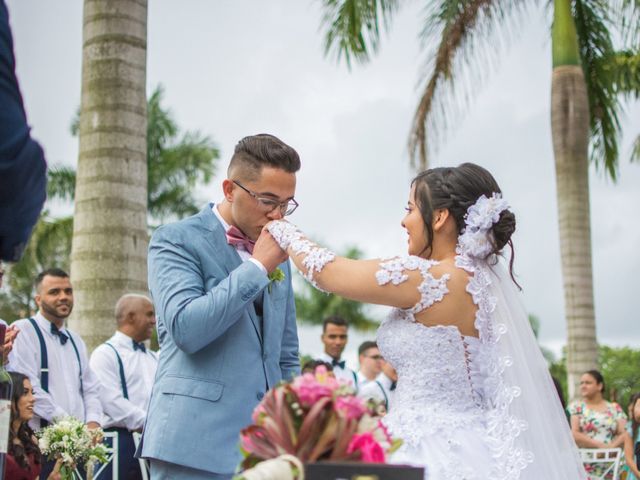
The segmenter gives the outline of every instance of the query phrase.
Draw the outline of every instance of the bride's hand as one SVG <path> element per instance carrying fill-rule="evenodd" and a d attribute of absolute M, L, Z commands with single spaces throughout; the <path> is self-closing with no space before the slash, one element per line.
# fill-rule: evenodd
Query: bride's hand
<path fill-rule="evenodd" d="M 287 260 L 288 256 L 287 252 L 283 251 L 265 226 L 262 231 L 255 244 L 252 255 L 256 260 L 260 261 L 267 270 L 268 274 L 276 269 L 280 264 Z"/>

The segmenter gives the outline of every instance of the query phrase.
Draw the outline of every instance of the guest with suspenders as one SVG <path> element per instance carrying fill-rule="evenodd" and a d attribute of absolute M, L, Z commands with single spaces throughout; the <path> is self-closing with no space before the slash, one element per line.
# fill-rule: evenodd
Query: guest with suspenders
<path fill-rule="evenodd" d="M 35 397 L 34 416 L 30 423 L 31 427 L 37 431 L 59 417 L 72 416 L 85 422 L 89 428 L 99 428 L 102 417 L 99 381 L 90 369 L 86 346 L 80 336 L 65 327 L 65 321 L 72 311 L 73 305 L 73 290 L 68 274 L 61 269 L 53 268 L 44 271 L 37 276 L 35 282 L 36 295 L 35 300 L 39 310 L 33 317 L 14 321 L 20 332 L 16 338 L 9 359 L 11 370 L 25 374 L 31 381 Z M 40 478 L 47 478 L 55 463 L 44 460 Z"/>
<path fill-rule="evenodd" d="M 385 412 L 389 411 L 389 403 L 390 393 L 385 386 L 379 379 L 383 368 L 384 360 L 375 341 L 365 341 L 358 348 L 360 369 L 357 373 L 359 389 L 358 396 L 366 400 L 371 399 L 378 401 L 384 405 Z"/>
<path fill-rule="evenodd" d="M 117 328 L 115 334 L 106 342 L 95 349 L 91 356 L 90 363 L 92 369 L 98 377 L 102 386 L 101 400 L 104 413 L 104 423 L 105 431 L 118 431 L 118 479 L 137 480 L 142 478 L 138 459 L 134 458 L 135 448 L 133 432 L 142 432 L 158 362 L 157 354 L 148 349 L 143 342 L 150 339 L 156 324 L 154 308 L 149 298 L 141 295 L 127 294 L 118 299 L 115 309 Z M 112 474 L 109 466 L 99 478 L 110 479 Z"/>

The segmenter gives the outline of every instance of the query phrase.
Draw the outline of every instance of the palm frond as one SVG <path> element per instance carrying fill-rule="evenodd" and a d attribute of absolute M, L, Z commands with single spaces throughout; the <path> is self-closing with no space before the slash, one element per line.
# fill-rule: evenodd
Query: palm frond
<path fill-rule="evenodd" d="M 80 122 L 81 108 L 82 107 L 78 106 L 75 114 L 71 121 L 70 126 L 70 132 L 73 137 L 77 137 L 79 133 L 80 127 Z"/>
<path fill-rule="evenodd" d="M 616 24 L 621 25 L 621 31 L 623 39 L 627 45 L 636 46 L 640 43 L 640 0 L 612 0 L 612 3 L 617 4 L 614 7 L 618 17 Z"/>
<path fill-rule="evenodd" d="M 633 145 L 630 160 L 633 162 L 640 162 L 640 135 L 638 135 L 635 140 Z"/>
<path fill-rule="evenodd" d="M 441 0 L 432 4 L 426 10 L 425 26 L 422 33 L 424 45 L 437 45 L 434 51 L 429 51 L 423 91 L 413 119 L 408 145 L 412 165 L 422 170 L 427 167 L 429 154 L 437 147 L 437 136 L 439 132 L 444 132 L 455 116 L 454 110 L 458 106 L 451 100 L 468 101 L 469 92 L 476 91 L 482 73 L 497 56 L 496 42 L 489 43 L 489 39 L 495 39 L 497 32 L 505 32 L 510 37 L 515 29 L 504 28 L 525 13 L 532 2 L 523 0 Z M 477 68 L 476 74 L 467 74 L 466 78 L 457 78 L 457 71 L 468 70 L 470 65 Z"/>
<path fill-rule="evenodd" d="M 616 92 L 626 97 L 637 100 L 640 96 L 640 50 L 633 51 L 627 50 L 618 52 L 610 59 L 611 63 L 608 67 L 612 74 Z"/>
<path fill-rule="evenodd" d="M 616 91 L 615 76 L 610 67 L 616 54 L 611 35 L 611 11 L 608 2 L 601 0 L 576 0 L 574 4 L 574 16 L 583 68 L 589 98 L 591 139 L 590 144 L 590 159 L 598 169 L 603 169 L 614 181 L 617 176 L 621 128 L 618 115 L 622 107 L 620 98 Z"/>
<path fill-rule="evenodd" d="M 380 23 L 387 29 L 394 12 L 398 9 L 399 0 L 323 0 L 323 11 L 322 28 L 326 29 L 325 38 L 325 55 L 329 55 L 333 52 L 338 62 L 343 58 L 350 69 L 353 60 L 364 63 L 370 59 L 370 54 L 377 52 L 380 40 Z"/>
<path fill-rule="evenodd" d="M 361 331 L 372 331 L 378 327 L 379 323 L 365 314 L 363 304 L 355 301 L 346 299 L 333 294 L 326 294 L 312 287 L 305 281 L 301 281 L 301 288 L 296 288 L 295 298 L 296 310 L 296 317 L 300 323 L 315 325 L 321 325 L 324 319 L 333 315 L 337 315 L 347 320 L 352 328 Z M 347 249 L 344 255 L 348 258 L 357 259 L 362 257 L 362 251 L 354 246 Z"/>
<path fill-rule="evenodd" d="M 65 166 L 51 166 L 48 171 L 48 176 L 47 193 L 49 198 L 55 198 L 69 201 L 73 201 L 75 194 L 76 172 L 73 167 Z"/>

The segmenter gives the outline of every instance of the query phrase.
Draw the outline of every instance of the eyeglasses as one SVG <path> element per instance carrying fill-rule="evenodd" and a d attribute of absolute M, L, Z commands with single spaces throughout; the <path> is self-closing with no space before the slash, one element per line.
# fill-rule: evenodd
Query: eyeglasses
<path fill-rule="evenodd" d="M 292 214 L 296 210 L 299 205 L 293 198 L 285 202 L 279 202 L 271 198 L 261 196 L 245 187 L 235 180 L 231 180 L 238 186 L 255 199 L 260 207 L 265 213 L 269 213 L 278 208 L 282 216 L 287 216 Z"/>

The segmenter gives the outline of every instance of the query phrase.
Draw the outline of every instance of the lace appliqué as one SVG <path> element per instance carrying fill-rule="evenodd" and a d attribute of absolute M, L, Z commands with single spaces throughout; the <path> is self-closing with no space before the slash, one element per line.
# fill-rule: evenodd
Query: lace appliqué
<path fill-rule="evenodd" d="M 284 221 L 273 221 L 267 228 L 268 230 L 283 250 L 291 248 L 296 255 L 304 255 L 302 263 L 306 270 L 304 277 L 316 288 L 323 291 L 317 284 L 314 279 L 314 275 L 320 272 L 324 267 L 328 263 L 335 259 L 335 253 L 325 248 L 321 247 L 307 239 L 301 231 L 291 223 Z"/>
<path fill-rule="evenodd" d="M 376 273 L 376 279 L 378 284 L 382 286 L 391 283 L 396 286 L 408 280 L 409 276 L 404 272 L 419 270 L 423 280 L 418 289 L 421 295 L 420 301 L 408 311 L 415 314 L 429 307 L 434 303 L 442 300 L 444 296 L 448 291 L 446 284 L 450 277 L 450 274 L 444 274 L 438 279 L 434 278 L 429 271 L 431 267 L 439 263 L 434 260 L 426 260 L 416 256 L 408 256 L 403 257 L 397 257 L 384 261 L 380 263 L 380 269 Z"/>
<path fill-rule="evenodd" d="M 488 406 L 486 419 L 488 442 L 496 462 L 491 477 L 500 480 L 515 480 L 520 478 L 521 473 L 533 459 L 533 454 L 517 445 L 517 439 L 528 427 L 528 423 L 512 414 L 510 410 L 511 403 L 521 394 L 520 387 L 513 385 L 507 385 L 504 379 L 505 369 L 510 367 L 514 361 L 509 356 L 500 354 L 499 344 L 501 338 L 507 331 L 506 325 L 493 322 L 493 313 L 496 307 L 496 299 L 490 293 L 491 280 L 489 266 L 495 259 L 491 253 L 493 249 L 493 235 L 491 231 L 492 226 L 499 220 L 501 212 L 508 209 L 508 204 L 499 193 L 494 193 L 488 198 L 483 195 L 466 211 L 464 232 L 458 238 L 456 265 L 471 274 L 466 290 L 471 294 L 474 302 L 478 308 L 475 321 L 475 326 L 479 333 L 481 343 L 486 346 L 485 370 L 489 373 L 484 383 L 484 395 Z"/>
<path fill-rule="evenodd" d="M 464 249 L 459 247 L 456 265 L 472 274 L 468 283 L 467 288 L 478 308 L 475 325 L 480 335 L 480 341 L 490 347 L 486 350 L 485 369 L 490 373 L 484 382 L 485 398 L 490 407 L 487 412 L 487 432 L 491 449 L 496 460 L 495 470 L 491 478 L 503 480 L 519 479 L 522 471 L 533 461 L 533 454 L 517 445 L 517 439 L 528 427 L 528 423 L 512 414 L 510 410 L 511 403 L 521 394 L 520 387 L 513 385 L 507 385 L 503 378 L 504 371 L 513 364 L 512 357 L 500 355 L 499 350 L 500 339 L 507 331 L 505 324 L 495 324 L 491 318 L 496 306 L 496 300 L 490 293 L 491 278 L 487 262 L 464 254 Z"/>

